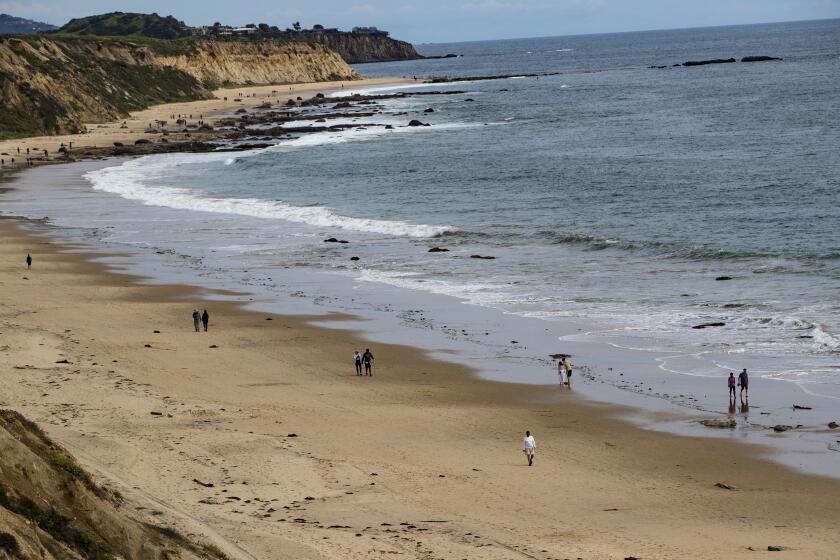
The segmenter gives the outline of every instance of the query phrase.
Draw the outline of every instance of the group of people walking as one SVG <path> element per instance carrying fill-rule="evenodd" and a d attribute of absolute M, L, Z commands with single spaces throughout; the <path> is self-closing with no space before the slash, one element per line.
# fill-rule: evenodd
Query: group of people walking
<path fill-rule="evenodd" d="M 353 359 L 357 376 L 363 376 L 362 368 L 364 365 L 364 376 L 372 376 L 373 363 L 374 357 L 370 350 L 371 349 L 366 349 L 364 354 L 360 354 L 359 350 L 355 351 Z"/>

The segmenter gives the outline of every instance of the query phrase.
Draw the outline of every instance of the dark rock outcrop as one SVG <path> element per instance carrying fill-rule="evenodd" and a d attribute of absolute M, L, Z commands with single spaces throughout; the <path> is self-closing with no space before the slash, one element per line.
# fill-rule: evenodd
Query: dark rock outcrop
<path fill-rule="evenodd" d="M 741 58 L 741 62 L 753 62 L 770 61 L 774 61 L 781 60 L 783 58 L 770 56 L 762 55 L 760 56 L 749 56 Z"/>
<path fill-rule="evenodd" d="M 720 64 L 735 63 L 737 59 L 733 58 L 727 59 L 714 59 L 695 61 L 688 61 L 682 64 L 684 67 L 699 66 L 715 64 Z"/>

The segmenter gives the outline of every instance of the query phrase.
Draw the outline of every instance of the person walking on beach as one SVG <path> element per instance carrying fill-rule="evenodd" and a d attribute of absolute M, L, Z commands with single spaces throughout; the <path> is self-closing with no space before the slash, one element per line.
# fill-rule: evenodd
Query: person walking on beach
<path fill-rule="evenodd" d="M 209 315 L 206 309 L 204 309 L 202 314 L 201 319 L 205 333 L 206 332 L 208 331 L 209 319 Z"/>
<path fill-rule="evenodd" d="M 730 402 L 734 403 L 736 396 L 736 379 L 733 372 L 730 372 L 728 379 L 728 383 Z"/>
<path fill-rule="evenodd" d="M 362 357 L 362 360 L 364 364 L 365 372 L 365 376 L 372 376 L 372 363 L 374 359 L 370 349 L 366 349 L 366 350 Z"/>
<path fill-rule="evenodd" d="M 201 314 L 196 310 L 198 309 L 194 309 L 192 316 L 194 323 L 195 332 L 200 332 L 200 328 Z"/>
<path fill-rule="evenodd" d="M 27 269 L 31 269 L 32 261 L 33 260 L 31 256 L 31 254 L 27 254 L 26 261 L 27 265 Z"/>
<path fill-rule="evenodd" d="M 355 366 L 357 376 L 362 376 L 362 356 L 357 349 L 354 354 L 354 358 L 353 358 Z"/>
<path fill-rule="evenodd" d="M 743 368 L 742 372 L 738 375 L 738 384 L 740 387 L 740 395 L 742 403 L 749 398 L 748 393 L 749 378 L 747 373 L 747 369 Z"/>
<path fill-rule="evenodd" d="M 522 441 L 522 449 L 528 461 L 528 466 L 532 466 L 533 462 L 533 458 L 535 453 L 536 447 L 536 443 L 535 438 L 531 435 L 530 431 L 526 431 L 525 436 Z"/>

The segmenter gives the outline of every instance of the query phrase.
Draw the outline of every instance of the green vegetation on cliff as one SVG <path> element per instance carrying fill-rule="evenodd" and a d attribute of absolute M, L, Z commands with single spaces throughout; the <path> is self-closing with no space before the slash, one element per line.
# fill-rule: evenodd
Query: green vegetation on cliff
<path fill-rule="evenodd" d="M 186 25 L 172 16 L 160 16 L 155 13 L 149 14 L 113 12 L 104 14 L 73 19 L 59 29 L 57 33 L 68 34 L 104 36 L 128 36 L 132 35 L 162 39 L 174 39 L 189 36 Z"/>
<path fill-rule="evenodd" d="M 0 94 L 4 100 L 0 116 L 0 138 L 62 133 L 80 131 L 84 123 L 119 118 L 131 111 L 144 108 L 153 104 L 209 98 L 212 93 L 197 79 L 184 71 L 145 63 L 155 57 L 149 46 L 127 43 L 72 40 L 49 40 L 39 36 L 20 37 L 0 38 Z"/>

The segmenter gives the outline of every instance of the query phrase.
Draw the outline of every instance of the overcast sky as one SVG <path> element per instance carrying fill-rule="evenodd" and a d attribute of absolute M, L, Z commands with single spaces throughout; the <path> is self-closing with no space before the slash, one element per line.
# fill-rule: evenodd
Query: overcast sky
<path fill-rule="evenodd" d="M 70 18 L 113 11 L 156 12 L 162 15 L 173 15 L 189 24 L 208 24 L 217 21 L 238 25 L 264 22 L 284 28 L 299 20 L 306 28 L 316 23 L 346 29 L 356 25 L 373 25 L 391 31 L 393 36 L 418 43 L 547 36 L 799 20 L 840 17 L 840 0 L 434 0 L 414 1 L 386 0 L 318 0 L 314 2 L 274 0 L 0 0 L 0 12 L 63 25 Z"/>

